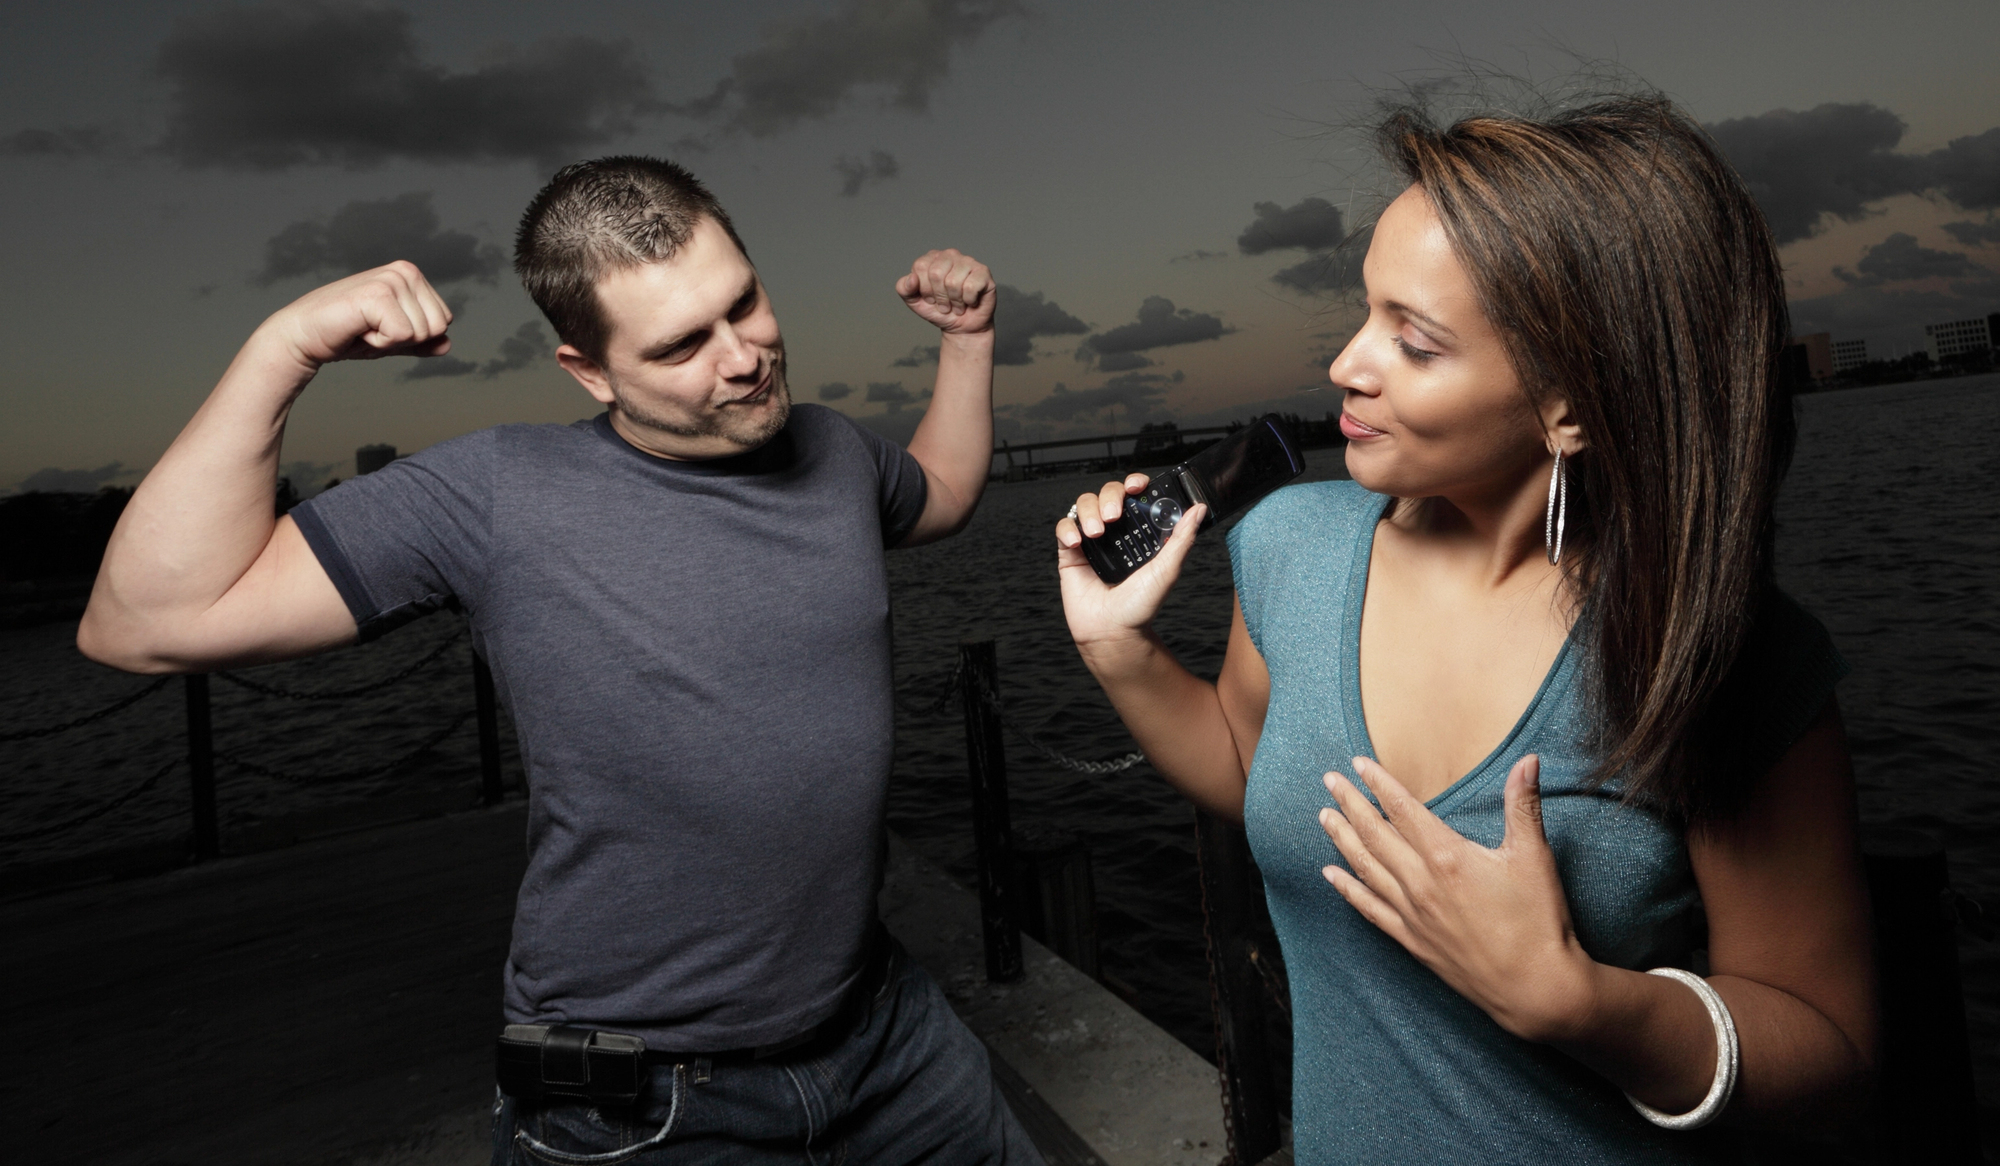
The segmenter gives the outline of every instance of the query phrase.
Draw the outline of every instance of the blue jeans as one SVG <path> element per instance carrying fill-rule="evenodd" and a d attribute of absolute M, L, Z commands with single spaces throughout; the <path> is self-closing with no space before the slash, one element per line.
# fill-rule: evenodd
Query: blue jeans
<path fill-rule="evenodd" d="M 769 1060 L 715 1063 L 698 1060 L 653 1066 L 649 1088 L 630 1109 L 601 1109 L 584 1104 L 532 1104 L 501 1094 L 495 1104 L 493 1166 L 594 1166 L 599 1163 L 656 1166 L 685 1163 L 891 1166 L 919 1162 L 941 1166 L 1042 1166 L 1042 1158 L 998 1092 L 983 1044 L 957 1019 L 936 983 L 898 948 L 883 988 L 844 1032 L 832 1034 L 804 1055 L 781 1054 Z"/>

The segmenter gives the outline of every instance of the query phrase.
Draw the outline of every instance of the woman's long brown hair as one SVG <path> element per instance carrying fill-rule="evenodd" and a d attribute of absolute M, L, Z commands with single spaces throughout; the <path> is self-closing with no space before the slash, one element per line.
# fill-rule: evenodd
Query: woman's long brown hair
<path fill-rule="evenodd" d="M 1700 128 L 1662 97 L 1620 97 L 1543 119 L 1474 116 L 1441 129 L 1415 106 L 1394 110 L 1378 130 L 1379 144 L 1400 173 L 1425 190 L 1530 396 L 1565 398 L 1588 447 L 1568 460 L 1570 530 L 1562 563 L 1580 615 L 1601 728 L 1599 780 L 1616 779 L 1625 794 L 1689 823 L 1728 814 L 1754 780 L 1731 745 L 1755 694 L 1730 681 L 1758 609 L 1771 588 L 1774 496 L 1791 456 L 1796 427 L 1779 363 L 1789 330 L 1782 272 L 1769 229 L 1751 195 Z"/>

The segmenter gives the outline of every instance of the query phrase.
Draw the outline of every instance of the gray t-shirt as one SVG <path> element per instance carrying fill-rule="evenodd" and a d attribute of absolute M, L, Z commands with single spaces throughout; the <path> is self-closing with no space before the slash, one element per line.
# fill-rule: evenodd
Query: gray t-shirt
<path fill-rule="evenodd" d="M 784 1041 L 831 1015 L 862 966 L 879 877 L 882 811 L 892 752 L 892 668 L 884 552 L 913 528 L 927 497 L 922 469 L 906 452 L 826 408 L 800 404 L 779 436 L 749 455 L 712 462 L 672 462 L 637 451 L 600 418 L 570 426 L 509 425 L 452 439 L 324 493 L 291 512 L 367 638 L 453 601 L 464 609 L 518 731 L 529 787 L 528 866 L 518 897 L 503 1002 L 509 1022 L 574 1023 L 637 1034 L 659 1050 L 716 1051 Z"/>

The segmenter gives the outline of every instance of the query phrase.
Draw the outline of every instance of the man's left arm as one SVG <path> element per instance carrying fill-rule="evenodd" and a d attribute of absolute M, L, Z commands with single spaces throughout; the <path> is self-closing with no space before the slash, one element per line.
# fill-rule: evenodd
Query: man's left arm
<path fill-rule="evenodd" d="M 938 371 L 931 401 L 907 448 L 925 472 L 927 500 L 920 518 L 897 546 L 913 546 L 943 538 L 960 531 L 971 518 L 990 471 L 993 443 L 992 398 L 996 288 L 987 266 L 953 249 L 926 253 L 896 285 L 896 290 L 913 312 L 940 329 Z"/>

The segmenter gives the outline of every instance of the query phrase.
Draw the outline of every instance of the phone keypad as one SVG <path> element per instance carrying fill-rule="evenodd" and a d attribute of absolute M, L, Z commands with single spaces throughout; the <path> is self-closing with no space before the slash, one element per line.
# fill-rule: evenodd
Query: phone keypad
<path fill-rule="evenodd" d="M 1128 497 L 1124 504 L 1124 530 L 1113 537 L 1107 538 L 1112 553 L 1127 569 L 1135 569 L 1157 555 L 1163 544 L 1160 534 L 1149 519 L 1149 507 L 1137 499 Z"/>

